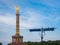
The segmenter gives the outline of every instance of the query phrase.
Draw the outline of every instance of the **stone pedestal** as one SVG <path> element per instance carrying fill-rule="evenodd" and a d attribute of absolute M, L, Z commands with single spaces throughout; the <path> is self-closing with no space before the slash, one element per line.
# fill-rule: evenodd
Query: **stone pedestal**
<path fill-rule="evenodd" d="M 23 36 L 12 36 L 12 43 L 7 44 L 10 45 L 27 45 L 27 44 L 23 42 Z"/>

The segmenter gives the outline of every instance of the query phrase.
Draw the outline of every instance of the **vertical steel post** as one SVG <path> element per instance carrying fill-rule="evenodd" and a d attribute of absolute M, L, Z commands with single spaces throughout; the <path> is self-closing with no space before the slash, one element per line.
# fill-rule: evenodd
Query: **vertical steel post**
<path fill-rule="evenodd" d="M 43 42 L 43 28 L 41 28 L 41 42 Z"/>

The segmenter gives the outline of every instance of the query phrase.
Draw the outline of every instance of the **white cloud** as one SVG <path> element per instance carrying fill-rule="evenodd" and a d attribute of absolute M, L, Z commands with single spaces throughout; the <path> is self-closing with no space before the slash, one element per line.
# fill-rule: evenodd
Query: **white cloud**
<path fill-rule="evenodd" d="M 6 14 L 4 15 L 0 15 L 0 23 L 4 23 L 10 25 L 15 25 L 15 16 L 14 16 L 10 14 Z"/>
<path fill-rule="evenodd" d="M 0 42 L 8 42 L 6 43 L 11 42 L 11 39 L 8 37 L 2 37 L 0 40 Z M 10 39 L 7 39 L 8 38 Z"/>
<path fill-rule="evenodd" d="M 28 16 L 28 17 L 25 18 L 25 16 L 21 16 L 21 23 L 20 21 L 21 27 L 28 28 L 26 29 L 31 28 L 38 28 L 42 26 L 46 26 L 42 24 L 44 24 L 43 20 L 44 22 L 45 19 L 49 19 L 49 17 L 44 16 L 41 14 L 39 14 L 33 11 L 28 11 L 26 12 Z M 26 19 L 27 18 L 27 20 L 23 20 Z M 25 19 L 22 19 L 23 18 Z"/>

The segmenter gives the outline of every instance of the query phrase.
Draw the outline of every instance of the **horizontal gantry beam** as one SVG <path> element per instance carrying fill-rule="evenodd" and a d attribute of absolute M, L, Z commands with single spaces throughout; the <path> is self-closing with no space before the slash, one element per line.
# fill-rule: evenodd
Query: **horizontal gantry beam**
<path fill-rule="evenodd" d="M 43 28 L 39 29 L 30 29 L 30 32 L 39 31 L 43 30 L 44 31 L 54 31 L 55 28 Z"/>

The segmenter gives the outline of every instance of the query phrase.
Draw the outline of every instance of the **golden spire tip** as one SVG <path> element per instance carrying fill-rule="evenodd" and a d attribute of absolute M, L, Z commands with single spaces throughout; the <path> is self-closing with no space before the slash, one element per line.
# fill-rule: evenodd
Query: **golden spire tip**
<path fill-rule="evenodd" d="M 20 7 L 16 6 L 16 13 L 19 13 L 19 8 Z"/>

